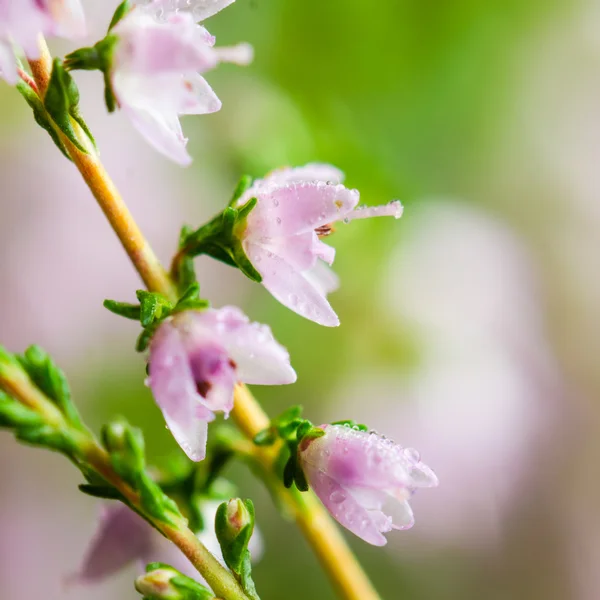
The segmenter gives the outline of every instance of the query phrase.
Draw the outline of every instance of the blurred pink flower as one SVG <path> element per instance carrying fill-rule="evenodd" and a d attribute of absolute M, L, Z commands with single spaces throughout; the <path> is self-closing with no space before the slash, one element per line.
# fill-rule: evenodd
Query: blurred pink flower
<path fill-rule="evenodd" d="M 333 223 L 343 220 L 345 224 L 355 219 L 382 216 L 401 217 L 402 207 L 399 201 L 376 207 L 358 207 L 359 192 L 340 185 L 344 175 L 335 167 L 324 164 L 309 164 L 302 167 L 281 169 L 254 183 L 241 197 L 238 204 L 242 205 L 253 197 L 259 201 L 248 216 L 246 229 L 241 233 L 243 248 L 253 265 L 263 278 L 262 283 L 277 300 L 298 314 L 325 326 L 339 326 L 339 319 L 325 297 L 337 287 L 337 280 L 323 263 L 333 264 L 336 251 L 319 239 L 331 233 Z"/>
<path fill-rule="evenodd" d="M 134 564 L 141 572 L 147 564 L 153 562 L 166 563 L 187 576 L 204 583 L 203 579 L 186 557 L 173 543 L 166 539 L 131 509 L 123 504 L 117 502 L 104 505 L 96 533 L 92 539 L 77 572 L 68 578 L 71 583 L 94 584 L 102 582 L 129 565 Z M 201 505 L 205 529 L 198 534 L 198 538 L 220 562 L 224 563 L 214 528 L 215 515 L 220 502 L 208 499 Z M 261 533 L 256 528 L 248 546 L 254 562 L 260 560 L 263 552 L 263 545 Z"/>
<path fill-rule="evenodd" d="M 289 361 L 289 354 L 274 338 L 268 326 L 250 322 L 240 310 L 234 307 L 225 307 L 218 310 L 186 311 L 163 323 L 156 332 L 151 343 L 149 361 L 149 384 L 171 432 L 181 447 L 192 460 L 201 461 L 205 455 L 208 422 L 214 420 L 214 411 L 222 411 L 227 416 L 233 406 L 234 387 L 237 381 L 253 384 L 276 385 L 294 383 L 296 375 Z"/>
<path fill-rule="evenodd" d="M 13 48 L 13 43 L 26 54 L 26 58 L 35 59 L 39 57 L 38 35 L 57 36 L 71 38 L 84 36 L 86 31 L 83 10 L 79 0 L 0 0 L 0 74 L 9 84 L 14 84 L 18 81 L 17 62 Z"/>
<path fill-rule="evenodd" d="M 218 62 L 233 62 L 237 64 L 248 64 L 252 58 L 252 49 L 247 43 L 231 48 L 214 48 L 214 39 L 204 27 L 198 26 L 191 13 L 183 11 L 168 12 L 160 20 L 154 13 L 157 9 L 164 12 L 161 3 L 152 3 L 144 7 L 137 7 L 124 17 L 112 31 L 117 37 L 110 73 L 112 89 L 121 108 L 144 138 L 158 151 L 181 165 L 191 164 L 191 158 L 186 150 L 187 140 L 183 134 L 179 120 L 179 115 L 205 114 L 217 111 L 221 108 L 221 102 L 201 74 L 217 66 Z"/>
<path fill-rule="evenodd" d="M 414 523 L 413 513 L 408 500 L 417 488 L 438 486 L 437 476 L 421 461 L 418 452 L 410 448 L 404 448 L 373 432 L 360 431 L 344 425 L 322 425 L 325 436 L 305 439 L 299 446 L 299 460 L 309 484 L 335 519 L 347 529 L 370 544 L 382 546 L 388 542 L 383 534 L 395 529 L 409 529 Z"/>

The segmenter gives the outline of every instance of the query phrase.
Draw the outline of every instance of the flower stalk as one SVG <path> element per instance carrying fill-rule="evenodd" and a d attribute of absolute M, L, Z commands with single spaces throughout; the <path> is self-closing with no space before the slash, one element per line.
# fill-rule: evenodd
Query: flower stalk
<path fill-rule="evenodd" d="M 111 179 L 96 154 L 81 152 L 61 131 L 57 130 L 69 154 L 118 237 L 148 290 L 161 293 L 174 303 L 178 300 L 177 288 L 147 242 Z M 301 494 L 296 490 L 284 491 L 282 486 L 282 493 L 300 529 L 315 552 L 338 592 L 346 600 L 379 600 L 379 596 L 330 517 L 312 492 Z M 222 568 L 186 526 L 177 528 L 161 523 L 159 529 L 178 546 L 204 577 L 217 595 L 225 600 L 247 600 L 245 596 L 229 572 Z M 235 407 L 231 414 L 239 429 L 250 439 L 270 424 L 269 418 L 247 388 L 238 384 L 235 389 Z M 90 438 L 84 456 L 100 474 L 121 491 L 134 506 L 137 499 L 113 471 L 105 451 Z M 53 61 L 42 37 L 40 58 L 29 62 L 35 82 L 42 97 L 48 86 Z M 274 448 L 256 448 L 256 455 L 266 472 L 273 472 L 276 453 Z"/>

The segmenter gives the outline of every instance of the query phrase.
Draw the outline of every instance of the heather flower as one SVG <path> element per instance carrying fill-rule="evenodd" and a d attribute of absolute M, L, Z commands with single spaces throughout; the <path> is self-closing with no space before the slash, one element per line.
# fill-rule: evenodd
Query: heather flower
<path fill-rule="evenodd" d="M 0 74 L 9 84 L 14 84 L 18 81 L 17 62 L 13 49 L 13 44 L 23 50 L 27 58 L 32 59 L 39 58 L 39 52 L 38 39 L 40 34 L 70 38 L 79 37 L 85 34 L 85 23 L 83 11 L 80 0 L 0 0 Z"/>
<path fill-rule="evenodd" d="M 401 217 L 402 207 L 399 201 L 376 207 L 357 207 L 360 192 L 342 186 L 343 173 L 334 167 L 326 164 L 309 164 L 303 167 L 282 169 L 272 173 L 264 179 L 255 181 L 239 200 L 239 206 L 253 198 L 257 198 L 257 204 L 247 217 L 246 227 L 240 235 L 243 249 L 254 267 L 260 274 L 265 288 L 280 302 L 297 313 L 322 325 L 339 326 L 339 319 L 326 298 L 327 294 L 335 290 L 338 282 L 325 263 L 332 265 L 336 251 L 321 240 L 333 231 L 333 224 L 338 221 L 349 222 L 354 219 L 381 216 Z"/>
<path fill-rule="evenodd" d="M 104 505 L 96 532 L 91 541 L 77 572 L 69 578 L 70 582 L 86 584 L 99 583 L 132 564 L 140 568 L 149 563 L 158 562 L 169 564 L 182 573 L 203 583 L 201 576 L 178 548 L 165 538 L 142 518 L 128 507 L 120 503 Z M 220 502 L 211 500 L 203 502 L 202 509 L 203 518 L 206 528 L 197 535 L 201 542 L 223 563 L 219 545 L 214 529 L 215 515 Z M 256 527 L 249 545 L 253 560 L 259 560 L 263 551 L 262 537 Z"/>
<path fill-rule="evenodd" d="M 198 461 L 204 459 L 208 422 L 215 418 L 215 412 L 223 412 L 226 416 L 233 407 L 234 386 L 238 381 L 253 384 L 277 385 L 293 383 L 297 376 L 290 365 L 288 352 L 274 339 L 268 326 L 250 322 L 240 310 L 234 307 L 225 307 L 218 310 L 186 311 L 161 324 L 151 341 L 149 363 L 149 385 L 171 431 L 177 442 L 192 460 Z"/>
<path fill-rule="evenodd" d="M 184 11 L 168 11 L 167 3 L 159 1 L 133 8 L 112 30 L 114 44 L 109 72 L 111 90 L 118 104 L 142 136 L 158 151 L 180 164 L 187 165 L 192 161 L 186 149 L 187 140 L 184 136 L 179 119 L 181 115 L 214 113 L 221 108 L 221 102 L 201 74 L 217 66 L 218 62 L 233 62 L 237 64 L 248 64 L 252 59 L 252 49 L 247 43 L 228 48 L 214 48 L 215 38 L 203 27 L 197 24 L 192 13 Z M 160 12 L 162 19 L 157 17 L 156 11 Z"/>
<path fill-rule="evenodd" d="M 382 546 L 388 542 L 383 534 L 395 529 L 409 529 L 415 522 L 408 500 L 418 487 L 437 487 L 438 481 L 432 470 L 420 461 L 419 454 L 412 448 L 404 448 L 373 432 L 368 432 L 341 425 L 322 425 L 325 435 L 317 438 L 308 437 L 301 442 L 298 453 L 298 459 L 308 482 L 333 517 L 343 526 L 370 544 Z"/>

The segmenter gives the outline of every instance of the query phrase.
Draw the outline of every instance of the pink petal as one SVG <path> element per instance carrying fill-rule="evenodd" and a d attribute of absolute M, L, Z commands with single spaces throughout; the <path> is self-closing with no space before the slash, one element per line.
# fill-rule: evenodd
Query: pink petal
<path fill-rule="evenodd" d="M 113 32 L 118 35 L 120 40 L 115 49 L 114 68 L 145 75 L 154 75 L 165 72 L 178 73 L 202 72 L 215 67 L 219 61 L 214 52 L 206 42 L 205 30 L 197 26 L 190 14 L 179 13 L 165 23 L 159 23 L 144 10 L 137 8 L 130 13 L 114 28 Z"/>
<path fill-rule="evenodd" d="M 15 85 L 19 79 L 17 69 L 17 61 L 11 46 L 9 42 L 4 42 L 0 40 L 0 75 L 8 84 Z"/>
<path fill-rule="evenodd" d="M 57 34 L 66 38 L 72 39 L 85 36 L 87 32 L 84 11 L 82 6 L 80 0 L 50 0 L 50 8 L 54 15 L 57 26 Z"/>
<path fill-rule="evenodd" d="M 310 163 L 301 167 L 294 167 L 296 168 L 287 167 L 273 171 L 266 176 L 265 183 L 271 183 L 282 184 L 296 182 L 315 182 L 320 181 L 332 184 L 338 184 L 342 183 L 344 179 L 344 175 L 342 171 L 331 165 L 323 163 Z"/>
<path fill-rule="evenodd" d="M 238 380 L 249 384 L 276 385 L 293 383 L 296 379 L 296 374 L 290 364 L 290 359 L 287 350 L 277 342 L 268 326 L 252 322 L 248 318 L 239 308 L 227 306 L 216 310 L 212 309 L 198 313 L 196 319 L 206 328 L 211 331 L 215 338 L 221 343 L 236 366 L 235 370 Z"/>
<path fill-rule="evenodd" d="M 96 532 L 86 552 L 82 563 L 77 573 L 69 577 L 67 581 L 82 583 L 94 583 L 112 575 L 137 560 L 141 560 L 150 554 L 153 546 L 153 536 L 158 534 L 138 515 L 128 507 L 123 504 L 116 502 L 112 504 L 106 504 Z"/>
<path fill-rule="evenodd" d="M 358 207 L 344 218 L 345 223 L 352 221 L 352 220 L 384 216 L 391 216 L 399 220 L 403 213 L 403 206 L 399 200 L 394 200 L 385 205 L 377 206 L 373 207 L 363 206 Z"/>
<path fill-rule="evenodd" d="M 303 273 L 304 277 L 324 296 L 337 290 L 340 285 L 340 280 L 336 273 L 331 268 L 321 261 L 319 259 L 313 268 Z"/>
<path fill-rule="evenodd" d="M 179 333 L 171 323 L 167 322 L 159 327 L 152 340 L 149 361 L 149 383 L 156 401 L 174 438 L 191 460 L 198 461 L 204 459 L 207 433 L 207 422 L 214 418 L 211 411 L 200 404 L 201 398 L 197 391 L 187 354 Z"/>
<path fill-rule="evenodd" d="M 344 218 L 359 202 L 359 193 L 355 190 L 350 190 L 341 185 L 329 185 L 323 182 L 305 182 L 280 185 L 270 185 L 260 190 L 256 207 L 250 213 L 247 221 L 248 225 L 245 234 L 248 239 L 252 239 L 284 237 L 312 231 L 319 227 Z"/>
<path fill-rule="evenodd" d="M 313 251 L 314 255 L 321 259 L 330 265 L 334 262 L 336 252 L 335 248 L 332 247 L 325 243 L 315 234 L 313 238 Z"/>
<path fill-rule="evenodd" d="M 219 12 L 234 2 L 236 0 L 196 0 L 192 5 L 192 14 L 197 21 L 202 21 L 210 17 Z"/>
<path fill-rule="evenodd" d="M 179 114 L 207 114 L 219 111 L 222 105 L 220 100 L 214 92 L 206 80 L 200 74 L 191 74 L 183 79 L 184 94 L 182 96 L 182 101 L 178 111 Z"/>
<path fill-rule="evenodd" d="M 154 111 L 131 108 L 124 106 L 122 108 L 138 131 L 154 149 L 182 166 L 190 165 L 192 160 L 186 149 L 187 141 L 183 134 L 177 115 L 164 115 Z"/>
<path fill-rule="evenodd" d="M 305 472 L 310 485 L 334 519 L 347 529 L 370 544 L 382 547 L 388 542 L 381 532 L 381 528 L 384 523 L 379 513 L 372 514 L 366 509 L 352 496 L 350 492 L 322 471 L 307 465 Z"/>
<path fill-rule="evenodd" d="M 316 263 L 319 252 L 323 253 L 316 233 L 312 231 L 287 237 L 269 238 L 265 238 L 260 241 L 260 245 L 269 252 L 276 255 L 287 263 L 297 271 L 304 271 L 313 267 Z"/>
<path fill-rule="evenodd" d="M 325 326 L 335 327 L 339 325 L 339 320 L 321 290 L 306 278 L 303 272 L 298 271 L 276 255 L 257 244 L 245 242 L 244 248 L 253 265 L 259 272 L 263 278 L 262 282 L 266 289 L 281 303 L 302 316 Z"/>

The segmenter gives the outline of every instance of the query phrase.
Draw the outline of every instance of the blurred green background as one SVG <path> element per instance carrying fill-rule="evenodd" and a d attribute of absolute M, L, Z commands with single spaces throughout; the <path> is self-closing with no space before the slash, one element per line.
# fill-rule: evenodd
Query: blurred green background
<path fill-rule="evenodd" d="M 225 65 L 207 77 L 224 104 L 216 115 L 183 119 L 194 166 L 183 171 L 146 148 L 122 115 L 104 115 L 99 75 L 78 73 L 84 109 L 108 167 L 154 246 L 167 262 L 182 222 L 197 224 L 222 208 L 241 173 L 259 176 L 279 166 L 321 161 L 339 166 L 367 205 L 402 199 L 406 211 L 400 222 L 384 219 L 343 224 L 329 241 L 338 251 L 335 267 L 343 287 L 330 297 L 343 325 L 333 331 L 301 319 L 227 266 L 198 260 L 202 290 L 216 305 L 239 304 L 253 319 L 268 323 L 290 352 L 300 380 L 293 387 L 254 389 L 270 414 L 300 402 L 313 422 L 355 417 L 405 445 L 415 445 L 440 478 L 440 489 L 422 491 L 413 502 L 417 523 L 411 531 L 392 533 L 387 548 L 374 548 L 347 536 L 385 600 L 458 599 L 595 599 L 599 597 L 600 522 L 596 471 L 599 453 L 598 373 L 600 282 L 597 265 L 600 248 L 600 1 L 383 0 L 379 2 L 240 0 L 205 24 L 221 45 L 249 41 L 255 48 L 255 62 L 248 68 Z M 57 153 L 13 89 L 0 84 L 1 215 L 0 220 L 0 341 L 15 352 L 36 341 L 57 357 L 68 372 L 86 419 L 96 427 L 118 413 L 144 428 L 151 457 L 160 464 L 177 451 L 144 384 L 144 363 L 132 350 L 137 328 L 103 311 L 103 298 L 131 300 L 139 281 L 73 168 Z M 76 569 L 93 529 L 98 506 L 76 491 L 77 475 L 62 459 L 16 445 L 7 433 L 0 436 L 0 597 L 15 600 L 133 598 L 133 568 L 99 588 L 66 587 L 63 578 Z M 278 516 L 267 494 L 240 466 L 230 470 L 243 495 L 256 499 L 258 522 L 265 539 L 265 555 L 254 571 L 262 599 L 335 598 L 322 571 L 298 532 Z M 92 31 L 99 36 L 116 2 L 87 0 Z"/>

